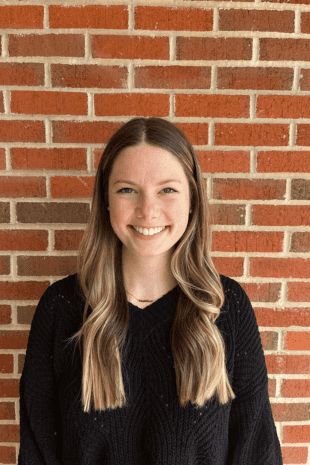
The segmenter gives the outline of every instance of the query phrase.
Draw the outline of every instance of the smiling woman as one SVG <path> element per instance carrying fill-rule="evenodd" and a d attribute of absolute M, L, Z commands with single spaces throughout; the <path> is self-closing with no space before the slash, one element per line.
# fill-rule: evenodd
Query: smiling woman
<path fill-rule="evenodd" d="M 19 464 L 75 465 L 124 464 L 186 465 L 190 463 L 214 465 L 282 465 L 281 452 L 269 401 L 267 370 L 255 314 L 246 293 L 236 281 L 218 273 L 213 264 L 210 253 L 211 241 L 207 202 L 201 169 L 193 147 L 183 133 L 173 124 L 161 118 L 134 118 L 122 126 L 112 137 L 105 148 L 98 167 L 90 217 L 78 255 L 78 272 L 51 285 L 43 295 L 34 315 L 20 387 L 20 428 L 21 439 Z"/>

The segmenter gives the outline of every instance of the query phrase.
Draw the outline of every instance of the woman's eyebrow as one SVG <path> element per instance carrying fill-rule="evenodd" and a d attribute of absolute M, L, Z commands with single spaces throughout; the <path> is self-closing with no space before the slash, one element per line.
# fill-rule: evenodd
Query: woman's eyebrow
<path fill-rule="evenodd" d="M 182 184 L 181 181 L 180 181 L 176 179 L 167 179 L 169 180 L 162 181 L 159 183 L 158 184 L 158 185 L 162 185 L 170 182 L 176 182 Z M 114 182 L 114 184 L 121 183 L 128 183 L 126 184 L 137 185 L 134 182 L 126 180 L 117 180 L 119 181 Z"/>

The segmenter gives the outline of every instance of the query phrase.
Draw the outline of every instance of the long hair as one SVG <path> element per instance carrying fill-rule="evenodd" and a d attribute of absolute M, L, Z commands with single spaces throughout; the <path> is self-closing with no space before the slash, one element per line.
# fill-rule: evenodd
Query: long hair
<path fill-rule="evenodd" d="M 224 294 L 219 275 L 212 262 L 210 252 L 211 237 L 209 221 L 209 213 L 202 172 L 196 155 L 192 146 L 181 130 L 165 119 L 153 117 L 149 118 L 133 118 L 122 126 L 110 139 L 103 152 L 97 171 L 89 221 L 79 248 L 77 264 L 77 279 L 85 301 L 82 327 L 70 339 L 78 339 L 82 360 L 82 403 L 85 412 L 89 412 L 92 402 L 95 411 L 127 406 L 122 374 L 122 351 L 129 324 L 129 306 L 124 285 L 121 256 L 122 244 L 112 228 L 108 210 L 108 183 L 113 164 L 121 150 L 144 143 L 164 149 L 176 157 L 183 166 L 190 188 L 190 204 L 192 209 L 186 230 L 175 246 L 171 259 L 171 270 L 180 288 L 176 311 L 171 331 L 171 346 L 176 376 L 176 384 L 180 406 L 184 407 L 190 402 L 200 408 L 217 393 L 220 404 L 224 404 L 235 397 L 228 378 L 225 361 L 225 345 L 221 334 L 215 323 L 224 301 Z M 88 307 L 92 310 L 88 316 Z"/>

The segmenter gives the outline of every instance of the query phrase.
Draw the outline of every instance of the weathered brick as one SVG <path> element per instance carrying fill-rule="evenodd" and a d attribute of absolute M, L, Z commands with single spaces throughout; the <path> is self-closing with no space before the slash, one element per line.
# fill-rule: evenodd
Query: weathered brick
<path fill-rule="evenodd" d="M 296 258 L 278 258 L 272 257 L 268 258 L 262 257 L 250 257 L 250 270 L 249 274 L 254 277 L 257 276 L 263 277 L 282 278 L 304 278 L 305 276 L 309 276 L 310 270 L 310 259 Z"/>
<path fill-rule="evenodd" d="M 310 355 L 273 355 L 269 354 L 265 355 L 265 359 L 267 368 L 269 374 L 310 374 Z"/>
<path fill-rule="evenodd" d="M 292 200 L 310 200 L 310 181 L 306 179 L 292 179 L 291 186 L 291 196 Z"/>
<path fill-rule="evenodd" d="M 0 419 L 3 420 L 15 420 L 15 406 L 14 402 L 0 402 Z"/>
<path fill-rule="evenodd" d="M 145 36 L 121 35 L 92 35 L 91 39 L 92 53 L 93 58 L 118 59 L 146 59 L 169 60 L 169 37 L 151 37 Z"/>
<path fill-rule="evenodd" d="M 310 233 L 304 232 L 296 232 L 292 234 L 290 251 L 293 252 L 310 252 Z"/>
<path fill-rule="evenodd" d="M 199 160 L 200 167 L 204 173 L 245 173 L 249 172 L 250 168 L 250 155 L 248 151 L 220 151 L 222 150 L 214 151 L 208 151 L 196 150 L 195 152 Z"/>
<path fill-rule="evenodd" d="M 39 202 L 41 203 L 33 202 L 18 202 L 16 205 L 16 214 L 18 223 L 62 223 L 87 223 L 89 216 L 89 204 L 83 203 L 59 203 Z"/>
<path fill-rule="evenodd" d="M 43 92 L 31 91 L 11 91 L 11 112 L 14 113 L 28 114 L 65 115 L 87 115 L 88 104 L 87 103 L 87 93 L 78 92 L 51 92 L 47 91 Z"/>
<path fill-rule="evenodd" d="M 257 320 L 258 326 L 275 327 L 283 327 L 296 326 L 308 327 L 310 324 L 310 315 L 309 308 L 283 308 L 283 306 L 279 308 L 255 308 L 255 313 Z"/>
<path fill-rule="evenodd" d="M 11 324 L 12 320 L 11 306 L 9 305 L 0 305 L 0 324 L 3 325 L 7 324 Z"/>
<path fill-rule="evenodd" d="M 51 188 L 51 198 L 92 198 L 93 194 L 95 181 L 95 177 L 85 176 L 56 176 L 50 178 Z"/>
<path fill-rule="evenodd" d="M 63 257 L 57 256 L 18 256 L 17 259 L 17 272 L 18 276 L 67 276 L 76 273 L 77 259 L 76 255 L 72 257 L 68 256 Z"/>
<path fill-rule="evenodd" d="M 126 66 L 114 66 L 92 65 L 78 65 L 56 64 L 51 64 L 52 87 L 92 88 L 125 88 L 126 86 L 128 71 Z"/>
<path fill-rule="evenodd" d="M 33 176 L 29 177 L 21 176 L 0 176 L 0 197 L 10 197 L 14 198 L 25 197 L 46 197 L 46 177 L 37 177 Z"/>
<path fill-rule="evenodd" d="M 7 300 L 33 300 L 40 299 L 44 292 L 50 284 L 50 282 L 44 281 L 37 282 L 37 281 L 8 282 L 7 282 L 0 280 L 0 292 L 2 299 Z"/>
<path fill-rule="evenodd" d="M 213 27 L 213 9 L 208 10 L 194 7 L 189 8 L 153 6 L 136 6 L 134 11 L 135 23 L 135 29 L 151 30 L 184 31 L 212 31 Z"/>
<path fill-rule="evenodd" d="M 10 204 L 7 202 L 0 202 L 0 223 L 10 223 Z"/>
<path fill-rule="evenodd" d="M 310 404 L 304 403 L 293 403 L 289 404 L 279 403 L 273 403 L 271 404 L 274 421 L 278 422 L 283 421 L 305 421 L 310 420 Z M 292 461 L 288 462 L 282 462 L 285 463 L 307 463 L 305 462 L 295 462 Z"/>
<path fill-rule="evenodd" d="M 37 307 L 33 305 L 30 305 L 26 306 L 17 306 L 17 320 L 18 324 L 26 324 L 30 325 L 32 322 L 33 317 L 35 313 L 36 308 Z"/>
<path fill-rule="evenodd" d="M 54 29 L 61 28 L 67 29 L 72 28 L 113 29 L 128 29 L 128 10 L 127 6 L 119 5 L 81 5 L 75 6 L 53 5 L 49 5 L 49 27 Z"/>
<path fill-rule="evenodd" d="M 0 275 L 9 275 L 11 271 L 10 266 L 10 257 L 8 256 L 0 256 Z"/>
<path fill-rule="evenodd" d="M 310 31 L 310 17 L 309 12 L 301 12 L 301 24 L 300 29 L 301 27 L 301 33 L 307 33 L 307 35 Z"/>
<path fill-rule="evenodd" d="M 200 37 L 183 37 L 181 36 L 176 38 L 176 56 L 177 60 L 250 60 L 252 57 L 252 40 L 245 38 Z"/>
<path fill-rule="evenodd" d="M 0 170 L 5 170 L 6 168 L 6 159 L 5 150 L 4 148 L 0 148 Z"/>
<path fill-rule="evenodd" d="M 12 5 L 10 6 L 0 6 L 0 29 L 38 29 L 43 28 L 43 24 L 44 10 L 43 6 L 35 6 L 30 5 L 24 6 Z"/>
<path fill-rule="evenodd" d="M 26 120 L 22 121 L 14 120 L 2 120 L 0 123 L 0 142 L 45 142 L 45 130 L 43 121 Z"/>
<path fill-rule="evenodd" d="M 95 94 L 94 98 L 95 110 L 95 116 L 122 116 L 126 115 L 133 116 L 149 116 L 168 117 L 170 108 L 169 99 L 169 94 L 143 94 L 139 93 L 133 94 L 128 93 L 116 94 L 107 93 L 109 94 Z"/>
<path fill-rule="evenodd" d="M 137 88 L 180 89 L 203 89 L 210 88 L 211 78 L 211 68 L 207 66 L 158 66 L 143 66 L 135 68 L 134 85 Z"/>
<path fill-rule="evenodd" d="M 289 282 L 288 285 L 288 291 L 287 300 L 291 302 L 310 302 L 310 283 L 306 282 Z"/>
<path fill-rule="evenodd" d="M 215 123 L 215 145 L 250 146 L 283 146 L 288 145 L 289 137 L 289 124 L 253 124 Z"/>
<path fill-rule="evenodd" d="M 236 118 L 249 117 L 249 109 L 250 103 L 249 96 L 231 95 L 216 95 L 194 94 L 175 94 L 175 116 L 180 117 L 213 117 Z"/>
<path fill-rule="evenodd" d="M 0 354 L 0 374 L 2 373 L 6 374 L 11 373 L 13 373 L 13 367 L 14 363 L 13 358 L 13 354 Z"/>
<path fill-rule="evenodd" d="M 19 354 L 18 357 L 18 373 L 20 374 L 22 373 L 25 361 L 25 354 Z"/>
<path fill-rule="evenodd" d="M 53 142 L 62 143 L 106 143 L 112 136 L 122 125 L 122 123 L 105 121 L 82 122 L 60 121 L 53 121 Z"/>
<path fill-rule="evenodd" d="M 217 75 L 217 87 L 220 89 L 246 89 L 269 90 L 291 90 L 293 82 L 294 73 L 293 69 L 288 68 L 284 68 L 244 67 L 227 67 L 223 68 L 219 67 Z"/>
<path fill-rule="evenodd" d="M 84 230 L 56 230 L 54 231 L 55 239 L 55 250 L 70 250 L 77 251 L 79 247 L 81 241 L 84 236 Z"/>
<path fill-rule="evenodd" d="M 296 331 L 287 331 L 284 338 L 283 349 L 286 350 L 296 350 L 300 351 L 305 350 L 310 350 L 310 333 L 308 332 Z"/>
<path fill-rule="evenodd" d="M 259 95 L 257 98 L 256 113 L 257 117 L 264 118 L 310 118 L 310 97 L 306 96 L 291 96 L 277 95 L 273 96 L 269 95 Z"/>
<path fill-rule="evenodd" d="M 282 32 L 294 32 L 294 20 L 295 16 L 294 11 L 258 10 L 235 9 L 219 9 L 219 30 L 224 31 L 259 31 Z"/>
<path fill-rule="evenodd" d="M 212 236 L 212 251 L 235 252 L 283 252 L 283 244 L 284 234 L 281 232 L 235 231 L 213 231 Z"/>
<path fill-rule="evenodd" d="M 310 173 L 310 151 L 263 151 L 257 153 L 257 172 L 265 172 L 269 173 L 274 172 L 291 172 Z"/>
<path fill-rule="evenodd" d="M 1 424 L 0 427 L 0 436 L 3 442 L 9 442 L 16 443 L 20 441 L 20 436 L 19 432 L 20 428 L 19 425 L 15 425 L 11 424 L 7 425 Z M 0 394 L 2 391 L 2 386 L 4 386 L 4 391 L 5 395 L 2 397 L 19 397 L 18 392 L 16 396 L 16 387 L 18 387 L 19 380 L 15 379 L 9 380 L 2 379 L 0 386 Z"/>
<path fill-rule="evenodd" d="M 240 283 L 242 287 L 248 295 L 251 302 L 277 302 L 280 298 L 281 287 L 281 283 Z"/>
<path fill-rule="evenodd" d="M 53 56 L 58 57 L 84 57 L 85 53 L 85 39 L 83 35 L 79 34 L 26 34 L 22 35 L 8 35 L 8 48 L 10 56 L 41 56 L 48 57 Z"/>
<path fill-rule="evenodd" d="M 261 339 L 264 352 L 266 350 L 276 350 L 278 346 L 278 334 L 277 332 L 269 331 L 261 331 L 260 334 Z"/>
<path fill-rule="evenodd" d="M 282 180 L 262 179 L 230 178 L 215 178 L 213 181 L 213 198 L 221 200 L 232 199 L 253 199 L 257 200 L 260 199 L 264 200 L 281 199 L 285 200 L 286 185 L 286 181 Z"/>
<path fill-rule="evenodd" d="M 87 170 L 86 153 L 86 149 L 82 148 L 53 148 L 49 149 L 41 148 L 20 148 L 14 147 L 10 149 L 12 170 Z"/>
<path fill-rule="evenodd" d="M 310 144 L 310 125 L 308 124 L 298 124 L 297 126 L 297 130 L 296 145 L 299 146 L 309 146 Z"/>
<path fill-rule="evenodd" d="M 309 226 L 310 222 L 310 206 L 306 205 L 252 205 L 252 225 L 269 226 Z"/>
<path fill-rule="evenodd" d="M 308 69 L 301 69 L 300 72 L 300 89 L 301 91 L 305 91 L 310 90 L 310 70 Z"/>
<path fill-rule="evenodd" d="M 239 225 L 245 225 L 245 205 L 231 204 L 210 204 L 210 215 L 212 224 L 225 225 L 230 225 L 234 224 Z"/>
<path fill-rule="evenodd" d="M 8 63 L 2 62 L 0 65 L 0 85 L 31 86 L 37 86 L 44 85 L 44 63 Z"/>
<path fill-rule="evenodd" d="M 4 113 L 4 105 L 3 94 L 4 93 L 0 92 L 0 113 Z"/>
<path fill-rule="evenodd" d="M 48 242 L 48 232 L 39 230 L 4 230 L 0 232 L 0 250 L 37 250 L 47 250 Z"/>
<path fill-rule="evenodd" d="M 260 38 L 260 55 L 259 59 L 265 61 L 309 61 L 310 59 L 310 44 L 308 39 L 301 39 L 285 38 L 281 39 L 273 38 Z"/>

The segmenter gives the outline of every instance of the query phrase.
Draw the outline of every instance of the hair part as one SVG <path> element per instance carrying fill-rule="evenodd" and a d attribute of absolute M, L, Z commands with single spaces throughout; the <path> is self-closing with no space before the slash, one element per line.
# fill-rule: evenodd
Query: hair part
<path fill-rule="evenodd" d="M 108 185 L 111 171 L 116 158 L 123 149 L 144 143 L 162 148 L 177 157 L 183 167 L 190 186 L 190 203 L 192 210 L 186 231 L 176 244 L 171 260 L 171 271 L 178 283 L 180 290 L 176 311 L 171 331 L 171 346 L 176 376 L 176 383 L 180 406 L 184 407 L 190 402 L 201 408 L 216 394 L 220 403 L 225 404 L 235 397 L 228 378 L 225 361 L 225 346 L 223 338 L 215 323 L 224 302 L 224 294 L 220 278 L 211 258 L 211 237 L 208 205 L 201 168 L 192 146 L 182 131 L 169 121 L 161 118 L 133 118 L 123 125 L 110 139 L 104 150 L 97 171 L 89 221 L 79 248 L 77 264 L 78 283 L 85 302 L 82 327 L 69 339 L 78 341 L 82 358 L 82 403 L 85 412 L 89 412 L 92 404 L 95 411 L 127 406 L 122 373 L 122 352 L 129 324 L 129 306 L 124 285 L 122 266 L 122 244 L 112 228 L 108 212 Z M 92 312 L 87 317 L 89 306 Z"/>

